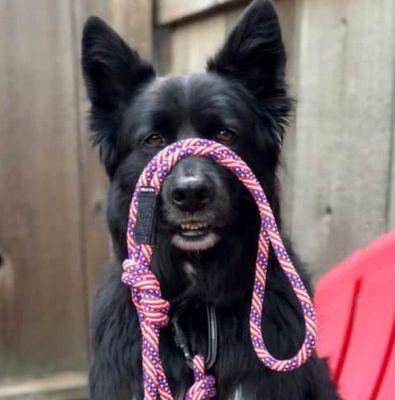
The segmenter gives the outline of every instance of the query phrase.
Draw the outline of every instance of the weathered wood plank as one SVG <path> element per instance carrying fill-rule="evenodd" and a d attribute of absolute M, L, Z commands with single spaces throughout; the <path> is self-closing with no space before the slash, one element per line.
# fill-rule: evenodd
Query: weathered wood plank
<path fill-rule="evenodd" d="M 55 374 L 49 377 L 31 380 L 27 379 L 22 381 L 18 380 L 8 382 L 1 385 L 0 390 L 0 399 L 5 400 L 83 400 L 88 398 L 87 387 L 87 378 L 86 374 L 70 373 L 62 373 L 58 374 Z"/>
<path fill-rule="evenodd" d="M 221 13 L 208 16 L 203 19 L 192 21 L 186 24 L 178 25 L 170 32 L 169 37 L 170 55 L 169 72 L 177 74 L 185 74 L 198 71 L 204 69 L 207 58 L 213 55 L 224 39 L 227 31 L 227 21 L 226 14 Z"/>
<path fill-rule="evenodd" d="M 302 0 L 277 0 L 275 3 L 279 17 L 282 31 L 283 39 L 287 54 L 287 68 L 286 73 L 290 96 L 297 101 L 298 91 L 298 60 L 299 52 L 301 7 Z M 289 119 L 289 124 L 284 141 L 282 151 L 281 164 L 279 170 L 279 177 L 281 185 L 281 208 L 283 227 L 283 231 L 290 237 L 292 230 L 293 200 L 293 192 L 295 164 L 295 146 L 297 138 L 295 109 Z"/>
<path fill-rule="evenodd" d="M 297 132 L 293 216 L 293 240 L 305 260 L 316 269 L 317 276 L 349 252 L 362 245 L 385 230 L 388 177 L 392 131 L 394 70 L 395 4 L 392 0 L 371 1 L 367 0 L 344 2 L 339 0 L 328 2 L 324 0 L 305 0 L 302 15 L 299 75 L 299 103 L 297 115 Z"/>
<path fill-rule="evenodd" d="M 41 375 L 52 372 L 85 368 L 87 359 L 83 281 L 81 265 L 80 204 L 78 177 L 78 153 L 77 120 L 74 107 L 76 93 L 74 84 L 70 1 L 36 0 L 33 7 L 23 0 L 1 2 L 0 15 L 0 194 L 1 209 L 0 246 L 4 262 L 0 270 L 0 377 Z"/>
<path fill-rule="evenodd" d="M 206 12 L 214 8 L 225 4 L 228 5 L 230 4 L 235 5 L 248 2 L 245 0 L 158 0 L 156 7 L 156 23 L 162 25 L 176 22 L 186 18 L 192 17 L 204 12 Z"/>
<path fill-rule="evenodd" d="M 395 111 L 393 117 L 393 136 L 391 157 L 390 161 L 391 165 L 390 164 L 389 178 L 388 195 L 387 199 L 388 203 L 387 220 L 387 230 L 395 229 Z M 393 107 L 395 110 L 395 96 L 393 102 Z"/>
<path fill-rule="evenodd" d="M 110 4 L 110 21 L 128 42 L 132 46 L 139 51 L 140 55 L 151 60 L 153 45 L 152 41 L 153 25 L 153 0 L 133 0 L 131 3 L 130 0 L 111 0 Z"/>
<path fill-rule="evenodd" d="M 389 174 L 388 188 L 387 197 L 387 230 L 395 229 L 395 89 L 394 91 L 392 101 L 393 114 L 392 117 L 392 139 L 390 159 Z"/>

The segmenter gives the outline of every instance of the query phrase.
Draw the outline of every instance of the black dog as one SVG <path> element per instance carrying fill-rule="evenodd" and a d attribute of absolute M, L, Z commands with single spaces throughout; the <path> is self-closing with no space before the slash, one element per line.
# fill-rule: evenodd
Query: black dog
<path fill-rule="evenodd" d="M 92 360 L 90 375 L 91 400 L 143 399 L 139 325 L 134 308 L 130 301 L 129 290 L 120 280 L 122 262 L 127 256 L 125 238 L 129 204 L 136 180 L 148 161 L 163 147 L 175 141 L 190 137 L 210 138 L 234 149 L 251 167 L 264 187 L 278 221 L 279 207 L 276 173 L 282 140 L 291 102 L 287 95 L 284 74 L 286 59 L 276 12 L 270 0 L 256 0 L 247 9 L 221 49 L 208 63 L 206 72 L 189 76 L 156 78 L 153 66 L 139 58 L 111 28 L 93 16 L 85 24 L 82 51 L 84 76 L 91 104 L 91 125 L 94 143 L 99 145 L 101 158 L 111 182 L 109 191 L 107 216 L 116 258 L 108 267 L 97 294 L 93 319 Z M 218 399 L 268 399 L 279 400 L 338 399 L 326 366 L 315 354 L 301 369 L 286 373 L 276 373 L 266 368 L 255 355 L 249 336 L 248 321 L 255 265 L 259 221 L 256 206 L 246 191 L 230 172 L 206 159 L 194 157 L 180 162 L 166 180 L 161 196 L 161 210 L 152 268 L 160 281 L 163 294 L 171 303 L 171 312 L 176 313 L 192 354 L 208 352 L 206 305 L 215 307 L 218 325 L 218 356 L 210 371 L 217 379 Z M 292 356 L 300 346 L 304 335 L 303 321 L 298 303 L 275 258 L 270 261 L 264 318 L 264 338 L 273 354 L 281 358 Z M 168 327 L 161 331 L 161 355 L 173 394 L 178 400 L 193 382 L 191 371 L 174 340 L 172 329 Z"/>

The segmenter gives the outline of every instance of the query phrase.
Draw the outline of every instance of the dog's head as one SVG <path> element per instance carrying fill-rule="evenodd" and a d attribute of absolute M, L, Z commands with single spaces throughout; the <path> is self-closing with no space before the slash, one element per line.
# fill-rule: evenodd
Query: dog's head
<path fill-rule="evenodd" d="M 94 133 L 94 143 L 99 145 L 101 158 L 111 182 L 108 218 L 116 249 L 121 258 L 125 256 L 125 234 L 128 206 L 136 180 L 150 159 L 165 146 L 180 139 L 199 137 L 215 140 L 233 149 L 248 163 L 260 180 L 275 208 L 277 208 L 275 174 L 284 127 L 290 104 L 286 91 L 284 76 L 286 58 L 277 16 L 271 0 L 256 0 L 245 11 L 219 51 L 208 61 L 206 71 L 195 75 L 157 77 L 153 67 L 141 58 L 108 26 L 98 18 L 92 16 L 85 25 L 82 50 L 83 72 L 91 105 L 91 127 Z M 210 251 L 235 232 L 242 233 L 249 224 L 249 215 L 257 216 L 254 205 L 245 190 L 229 171 L 205 158 L 194 157 L 182 160 L 166 178 L 161 195 L 161 214 L 159 230 L 169 245 L 183 252 Z"/>

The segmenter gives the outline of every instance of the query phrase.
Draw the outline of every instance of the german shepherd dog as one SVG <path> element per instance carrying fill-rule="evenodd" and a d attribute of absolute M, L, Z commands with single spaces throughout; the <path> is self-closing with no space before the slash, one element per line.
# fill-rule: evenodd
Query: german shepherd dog
<path fill-rule="evenodd" d="M 82 67 L 88 95 L 91 103 L 90 121 L 94 144 L 99 146 L 101 159 L 110 180 L 107 215 L 115 256 L 107 267 L 97 292 L 92 321 L 92 358 L 90 372 L 90 395 L 92 400 L 122 400 L 143 399 L 140 328 L 128 287 L 121 283 L 122 262 L 127 257 L 126 232 L 129 205 L 136 181 L 149 160 L 166 145 L 185 138 L 208 138 L 230 147 L 247 162 L 263 186 L 278 222 L 280 217 L 278 186 L 276 174 L 285 127 L 292 103 L 287 94 L 285 79 L 286 56 L 276 12 L 271 0 L 255 0 L 245 10 L 222 47 L 208 62 L 205 72 L 184 76 L 157 77 L 153 67 L 126 44 L 113 29 L 97 17 L 90 17 L 85 24 L 82 42 Z M 241 183 L 225 168 L 205 158 L 191 157 L 179 162 L 166 179 L 160 197 L 160 206 L 152 268 L 159 280 L 163 295 L 171 304 L 171 319 L 176 315 L 192 354 L 208 352 L 207 306 L 214 308 L 216 313 L 218 350 L 215 362 L 208 372 L 216 377 L 217 399 L 270 400 L 321 400 L 338 399 L 325 362 L 314 354 L 304 366 L 291 372 L 273 372 L 259 361 L 250 342 L 248 323 L 254 276 L 259 222 L 256 205 Z M 304 338 L 304 324 L 299 305 L 293 292 L 275 258 L 270 256 L 264 318 L 264 338 L 270 351 L 279 358 L 291 357 L 299 348 Z M 160 346 L 161 356 L 174 398 L 181 399 L 193 382 L 192 373 L 177 344 L 171 324 L 161 332 Z M 297 265 L 299 272 L 308 286 L 306 273 Z"/>

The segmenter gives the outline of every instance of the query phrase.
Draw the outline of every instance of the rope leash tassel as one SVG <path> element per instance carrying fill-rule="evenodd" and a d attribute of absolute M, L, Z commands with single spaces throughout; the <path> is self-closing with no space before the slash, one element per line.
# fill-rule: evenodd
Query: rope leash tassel
<path fill-rule="evenodd" d="M 250 313 L 249 326 L 251 339 L 255 352 L 264 365 L 275 371 L 289 371 L 297 368 L 306 362 L 315 348 L 316 328 L 316 319 L 312 302 L 302 281 L 295 269 L 280 237 L 276 222 L 266 196 L 258 180 L 248 166 L 235 152 L 216 142 L 204 139 L 186 139 L 175 143 L 165 148 L 154 157 L 145 168 L 138 181 L 131 201 L 127 233 L 128 258 L 123 263 L 122 281 L 131 287 L 131 297 L 138 314 L 142 335 L 142 360 L 145 400 L 173 400 L 159 355 L 159 339 L 160 329 L 168 324 L 169 303 L 162 298 L 159 282 L 150 269 L 153 246 L 150 240 L 140 241 L 136 239 L 136 222 L 139 206 L 140 194 L 152 191 L 159 195 L 163 181 L 177 162 L 184 158 L 192 156 L 208 157 L 232 171 L 250 192 L 258 207 L 261 220 L 254 283 Z M 262 323 L 263 305 L 270 244 L 298 299 L 304 316 L 305 326 L 305 336 L 303 344 L 295 356 L 284 360 L 277 359 L 270 354 L 264 342 L 262 334 L 264 327 Z M 186 392 L 185 400 L 207 400 L 215 396 L 214 377 L 205 375 L 204 358 L 200 355 L 196 355 L 193 360 L 195 384 Z M 143 237 L 152 238 L 149 233 Z"/>

